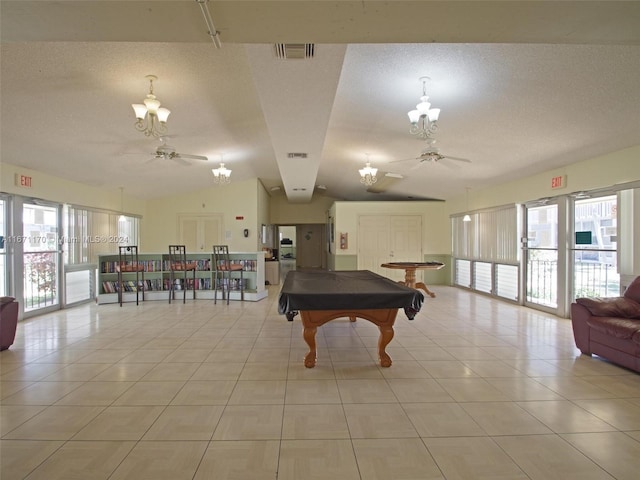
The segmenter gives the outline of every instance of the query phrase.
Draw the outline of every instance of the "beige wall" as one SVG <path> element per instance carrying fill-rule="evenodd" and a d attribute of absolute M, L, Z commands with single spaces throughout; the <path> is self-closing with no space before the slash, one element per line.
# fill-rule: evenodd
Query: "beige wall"
<path fill-rule="evenodd" d="M 310 203 L 288 203 L 285 195 L 271 196 L 270 215 L 271 223 L 279 225 L 314 224 L 325 224 L 327 212 L 335 200 L 334 198 L 323 196 L 313 196 Z"/>
<path fill-rule="evenodd" d="M 261 235 L 262 225 L 268 226 L 267 225 L 271 224 L 270 215 L 270 198 L 262 183 L 258 181 L 256 186 L 257 190 L 257 218 L 256 233 L 258 242 L 259 250 L 267 246 L 271 246 L 269 242 L 269 238 L 266 238 L 266 243 L 261 242 Z"/>
<path fill-rule="evenodd" d="M 133 197 L 125 190 L 121 193 L 120 188 L 106 189 L 82 184 L 21 167 L 5 163 L 0 163 L 0 191 L 7 193 L 40 199 L 65 204 L 71 204 L 118 212 L 123 211 L 129 215 L 145 215 L 145 203 Z M 17 187 L 14 180 L 16 174 L 32 177 L 32 188 Z"/>
<path fill-rule="evenodd" d="M 261 250 L 259 231 L 258 200 L 259 182 L 256 178 L 242 182 L 233 182 L 229 185 L 215 186 L 183 195 L 166 197 L 148 201 L 147 212 L 142 222 L 141 230 L 141 252 L 165 252 L 167 245 L 178 241 L 178 214 L 206 215 L 211 214 L 223 214 L 224 243 L 229 245 L 230 251 L 243 252 L 251 252 Z M 250 230 L 249 238 L 244 238 L 243 232 L 245 228 Z M 238 221 L 236 217 L 244 217 Z"/>
<path fill-rule="evenodd" d="M 451 252 L 449 229 L 449 220 L 446 210 L 443 206 L 443 202 L 435 202 L 417 201 L 415 202 L 335 202 L 335 209 L 331 210 L 335 218 L 335 239 L 336 243 L 335 256 L 357 255 L 358 239 L 358 219 L 360 215 L 422 215 L 423 239 L 423 255 L 436 254 L 447 254 Z M 343 250 L 338 248 L 339 237 L 341 233 L 348 233 L 348 248 Z M 332 244 L 332 254 L 335 248 Z"/>
<path fill-rule="evenodd" d="M 640 180 L 640 145 L 634 147 L 548 171 L 542 173 L 488 188 L 469 191 L 469 210 L 475 210 L 513 203 L 523 203 L 542 198 L 563 195 L 578 191 L 597 189 Z M 464 212 L 466 199 L 463 195 L 445 202 L 446 215 Z M 551 189 L 551 178 L 562 175 L 566 175 L 567 180 L 565 189 Z"/>
<path fill-rule="evenodd" d="M 450 253 L 449 215 L 465 212 L 466 197 L 463 195 L 446 202 L 346 202 L 323 196 L 315 196 L 309 204 L 288 204 L 285 195 L 270 197 L 257 178 L 179 195 L 146 201 L 141 201 L 124 192 L 123 198 L 124 212 L 142 216 L 141 229 L 141 251 L 164 252 L 168 244 L 178 240 L 177 214 L 201 214 L 222 213 L 224 217 L 224 229 L 230 236 L 227 242 L 234 251 L 260 251 L 260 228 L 262 223 L 288 225 L 318 223 L 325 223 L 328 210 L 336 220 L 336 241 L 340 232 L 349 233 L 349 247 L 346 251 L 332 248 L 332 254 L 347 259 L 356 255 L 357 239 L 357 217 L 361 214 L 419 214 L 423 216 L 424 240 L 423 249 L 425 256 Z M 469 209 L 474 210 L 512 203 L 520 203 L 544 197 L 567 194 L 575 191 L 595 189 L 640 180 L 640 145 L 631 148 L 486 189 L 471 190 L 469 194 Z M 115 211 L 121 211 L 121 195 L 119 189 L 107 189 L 90 186 L 5 163 L 0 163 L 0 190 L 7 193 Z M 15 173 L 32 176 L 32 188 L 21 188 L 14 184 Z M 551 177 L 567 175 L 567 187 L 553 191 L 550 187 Z M 329 258 L 329 267 L 341 265 L 340 258 Z M 251 231 L 248 238 L 243 238 L 242 231 L 245 227 Z M 236 216 L 243 216 L 244 220 L 236 220 Z"/>

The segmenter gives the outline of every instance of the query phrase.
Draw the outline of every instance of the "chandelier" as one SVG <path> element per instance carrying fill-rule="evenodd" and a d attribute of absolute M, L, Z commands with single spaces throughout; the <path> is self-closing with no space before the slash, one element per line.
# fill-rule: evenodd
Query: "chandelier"
<path fill-rule="evenodd" d="M 158 79 L 155 75 L 147 75 L 146 77 L 150 83 L 149 94 L 147 94 L 142 104 L 132 104 L 137 120 L 135 124 L 135 128 L 147 136 L 159 137 L 168 133 L 168 128 L 166 124 L 170 111 L 166 108 L 160 107 L 161 103 L 156 97 L 153 92 L 153 81 Z"/>
<path fill-rule="evenodd" d="M 220 168 L 212 169 L 212 173 L 214 174 L 214 182 L 217 184 L 230 184 L 230 176 L 232 171 L 224 167 L 224 163 L 220 162 Z"/>
<path fill-rule="evenodd" d="M 367 161 L 364 168 L 360 169 L 359 172 L 361 177 L 360 182 L 365 185 L 370 186 L 377 182 L 377 178 L 376 176 L 377 172 L 377 168 L 373 168 L 368 160 L 368 155 L 367 157 Z"/>
<path fill-rule="evenodd" d="M 420 98 L 420 103 L 416 105 L 416 109 L 409 111 L 408 114 L 410 120 L 411 126 L 409 130 L 411 134 L 423 139 L 431 138 L 437 129 L 437 122 L 440 112 L 440 108 L 429 108 L 432 106 L 428 101 L 429 98 L 426 94 L 426 83 L 431 79 L 425 76 L 420 78 L 423 86 L 423 92 Z"/>

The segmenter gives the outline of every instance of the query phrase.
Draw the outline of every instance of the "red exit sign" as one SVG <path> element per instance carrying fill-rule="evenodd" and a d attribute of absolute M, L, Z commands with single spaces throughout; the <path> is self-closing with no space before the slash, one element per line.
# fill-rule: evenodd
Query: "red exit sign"
<path fill-rule="evenodd" d="M 24 175 L 19 174 L 15 174 L 15 185 L 21 187 L 27 188 L 31 188 L 32 186 L 32 177 Z"/>
<path fill-rule="evenodd" d="M 551 188 L 553 189 L 564 188 L 566 185 L 566 175 L 561 175 L 563 176 L 557 176 L 552 178 L 551 181 Z"/>

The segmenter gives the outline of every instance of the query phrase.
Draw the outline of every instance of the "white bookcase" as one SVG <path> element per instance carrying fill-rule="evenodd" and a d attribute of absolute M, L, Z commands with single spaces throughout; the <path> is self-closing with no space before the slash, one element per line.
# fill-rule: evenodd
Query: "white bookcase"
<path fill-rule="evenodd" d="M 168 301 L 169 295 L 168 286 L 170 274 L 168 270 L 169 254 L 153 253 L 139 253 L 139 261 L 145 265 L 144 277 L 145 281 L 145 301 L 154 300 L 163 300 Z M 267 297 L 268 293 L 265 287 L 265 269 L 264 252 L 230 252 L 230 259 L 232 263 L 242 263 L 244 267 L 243 277 L 246 285 L 244 296 L 244 301 L 258 301 Z M 118 303 L 116 266 L 119 258 L 117 254 L 99 255 L 97 279 L 98 294 L 97 299 L 99 304 Z M 214 287 L 213 253 L 187 253 L 187 260 L 199 263 L 196 272 L 196 299 L 203 299 L 214 300 Z M 125 285 L 124 302 L 135 301 L 136 273 L 123 273 L 123 280 Z M 189 271 L 187 276 L 189 284 L 187 286 L 187 299 L 192 298 L 192 275 Z M 230 291 L 230 300 L 241 300 L 241 293 L 239 289 Z M 182 290 L 176 290 L 176 300 L 180 300 Z M 231 277 L 240 278 L 240 272 L 233 272 Z M 219 301 L 221 298 L 221 291 L 217 291 Z"/>

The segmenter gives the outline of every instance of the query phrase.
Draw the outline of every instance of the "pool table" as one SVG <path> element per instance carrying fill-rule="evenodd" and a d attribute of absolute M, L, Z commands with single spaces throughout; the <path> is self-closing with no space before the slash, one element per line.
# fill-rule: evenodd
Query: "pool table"
<path fill-rule="evenodd" d="M 399 308 L 403 309 L 411 321 L 421 308 L 424 297 L 422 293 L 365 269 L 364 271 L 290 271 L 285 278 L 279 295 L 278 312 L 285 315 L 290 322 L 299 311 L 303 326 L 303 337 L 310 350 L 304 358 L 304 365 L 308 368 L 315 367 L 317 356 L 315 337 L 318 327 L 336 318 L 346 317 L 353 321 L 358 317 L 368 320 L 378 326 L 380 333 L 378 344 L 378 354 L 381 367 L 390 367 L 392 362 L 385 349 L 394 336 L 393 326 Z"/>

